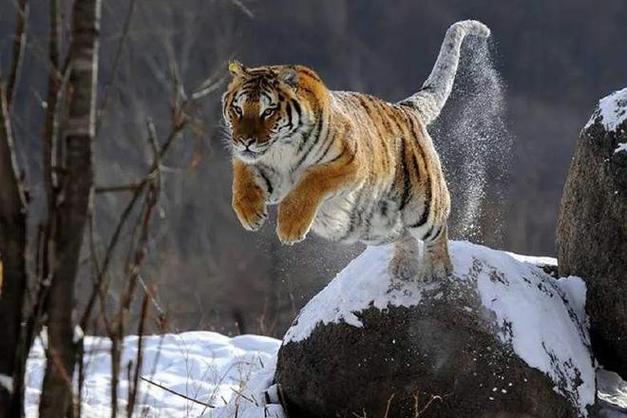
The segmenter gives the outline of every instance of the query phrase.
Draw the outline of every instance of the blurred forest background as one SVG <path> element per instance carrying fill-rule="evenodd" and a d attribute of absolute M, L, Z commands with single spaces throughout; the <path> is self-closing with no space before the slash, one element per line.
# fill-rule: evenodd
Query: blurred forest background
<path fill-rule="evenodd" d="M 359 90 L 396 102 L 417 90 L 431 70 L 447 27 L 457 19 L 480 19 L 492 29 L 496 67 L 505 83 L 505 101 L 497 101 L 511 148 L 498 150 L 495 173 L 490 172 L 477 226 L 470 234 L 453 219 L 454 238 L 468 238 L 492 246 L 526 254 L 553 255 L 555 226 L 562 187 L 578 133 L 599 98 L 627 84 L 627 3 L 623 0 L 605 0 L 600 3 L 583 0 L 444 0 L 424 1 L 328 0 L 306 1 L 280 0 L 103 0 L 98 100 L 104 109 L 96 141 L 96 186 L 125 184 L 140 178 L 150 164 L 151 149 L 145 138 L 147 118 L 152 118 L 159 133 L 167 134 L 174 77 L 190 92 L 209 77 L 215 83 L 215 91 L 202 99 L 199 120 L 168 155 L 158 217 L 154 224 L 144 280 L 158 289 L 157 302 L 168 314 L 172 330 L 213 329 L 228 333 L 251 332 L 280 336 L 303 304 L 361 249 L 322 242 L 313 236 L 295 247 L 283 248 L 276 239 L 272 222 L 256 235 L 242 230 L 230 207 L 231 174 L 229 156 L 224 147 L 219 98 L 227 79 L 226 61 L 233 57 L 250 66 L 273 63 L 298 63 L 314 67 L 332 89 Z M 31 2 L 30 30 L 21 81 L 15 100 L 15 130 L 23 140 L 16 147 L 27 179 L 41 179 L 41 143 L 46 87 L 47 2 L 40 0 Z M 452 104 L 446 107 L 442 119 L 432 132 L 451 182 L 455 210 L 468 203 L 456 198 L 455 191 L 465 187 L 464 170 L 460 172 L 455 147 L 473 145 L 453 134 L 456 114 L 464 103 L 457 85 Z M 96 193 L 94 201 L 99 246 L 105 245 L 129 197 L 129 193 Z M 10 55 L 15 24 L 16 0 L 0 1 L 0 62 L 2 73 L 8 73 L 5 62 Z M 78 281 L 79 306 L 92 286 L 88 271 L 83 271 Z M 37 228 L 37 211 L 43 211 L 44 201 L 31 203 L 31 228 Z M 107 294 L 113 304 L 119 295 L 114 284 Z M 41 186 L 31 183 L 31 194 L 41 196 Z"/>

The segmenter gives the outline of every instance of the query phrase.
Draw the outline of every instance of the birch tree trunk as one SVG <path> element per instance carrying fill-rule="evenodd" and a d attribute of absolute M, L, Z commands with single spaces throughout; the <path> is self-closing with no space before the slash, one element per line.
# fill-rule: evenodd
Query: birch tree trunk
<path fill-rule="evenodd" d="M 48 318 L 48 339 L 47 364 L 40 405 L 40 418 L 72 416 L 72 379 L 76 357 L 76 349 L 74 341 L 74 324 L 72 316 L 74 301 L 74 287 L 86 221 L 89 213 L 93 184 L 92 150 L 95 133 L 96 97 L 98 58 L 98 44 L 100 12 L 100 0 L 74 0 L 72 21 L 72 39 L 70 49 L 70 75 L 67 94 L 67 118 L 63 124 L 64 164 L 60 180 L 61 187 L 56 215 L 56 225 L 51 284 L 47 308 Z"/>

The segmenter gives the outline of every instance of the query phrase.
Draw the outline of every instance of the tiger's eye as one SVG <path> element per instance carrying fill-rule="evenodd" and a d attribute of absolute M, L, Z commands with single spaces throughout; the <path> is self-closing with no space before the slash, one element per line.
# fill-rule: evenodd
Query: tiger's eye
<path fill-rule="evenodd" d="M 271 116 L 276 110 L 276 108 L 267 108 L 262 114 L 262 118 L 267 118 Z"/>

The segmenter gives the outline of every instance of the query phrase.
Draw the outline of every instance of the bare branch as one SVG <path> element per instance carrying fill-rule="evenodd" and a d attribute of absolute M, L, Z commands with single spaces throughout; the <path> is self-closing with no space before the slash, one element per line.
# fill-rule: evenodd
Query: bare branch
<path fill-rule="evenodd" d="M 236 6 L 245 14 L 250 18 L 254 18 L 254 15 L 252 11 L 240 0 L 231 0 L 232 3 Z"/>
<path fill-rule="evenodd" d="M 215 408 L 215 406 L 198 400 L 187 396 L 178 392 L 168 388 L 160 384 L 146 378 L 140 375 L 140 379 L 163 390 L 167 392 L 185 399 L 195 403 L 206 407 L 211 409 Z"/>
<path fill-rule="evenodd" d="M 135 192 L 141 189 L 145 186 L 146 182 L 142 180 L 138 182 L 120 185 L 112 186 L 99 186 L 95 187 L 95 192 L 96 194 L 124 192 Z"/>
<path fill-rule="evenodd" d="M 49 18 L 50 22 L 49 39 L 49 61 L 48 90 L 46 104 L 46 118 L 43 141 L 43 169 L 44 185 L 46 192 L 49 211 L 54 205 L 54 194 L 53 190 L 56 186 L 54 182 L 54 173 L 51 166 L 56 162 L 56 145 L 58 134 L 57 104 L 59 101 L 59 96 L 62 89 L 62 78 L 59 66 L 59 56 L 61 32 L 59 13 L 58 0 L 51 0 L 49 7 Z"/>
<path fill-rule="evenodd" d="M 18 5 L 15 36 L 13 42 L 12 63 L 7 86 L 6 97 L 8 109 L 11 107 L 13 100 L 19 81 L 21 66 L 23 59 L 26 44 L 27 28 L 27 23 L 29 10 L 27 0 L 19 0 Z"/>
<path fill-rule="evenodd" d="M 395 393 L 393 393 L 388 399 L 386 406 L 386 408 L 385 413 L 383 418 L 389 418 L 389 415 L 391 404 L 395 396 Z"/>
<path fill-rule="evenodd" d="M 193 100 L 198 100 L 217 90 L 223 83 L 226 79 L 226 77 L 221 77 L 216 80 L 212 77 L 211 77 L 206 80 L 194 91 L 193 91 L 191 96 Z"/>
<path fill-rule="evenodd" d="M 138 281 L 139 273 L 146 256 L 149 231 L 149 225 L 158 197 L 158 186 L 154 182 L 149 184 L 148 190 L 145 196 L 145 203 L 142 215 L 138 221 L 138 225 L 141 225 L 141 232 L 135 249 L 133 262 L 129 265 L 128 270 L 129 276 L 126 282 L 127 286 L 121 296 L 121 299 L 115 321 L 114 330 L 110 337 L 112 344 L 111 352 L 112 374 L 111 390 L 112 408 L 111 418 L 117 417 L 117 393 L 121 356 L 121 349 L 122 345 L 131 304 L 133 300 Z"/>
<path fill-rule="evenodd" d="M 95 300 L 102 291 L 106 274 L 115 248 L 117 244 L 124 226 L 136 204 L 146 183 L 142 183 L 142 187 L 136 189 L 134 194 L 122 213 L 107 247 L 102 265 L 98 270 L 98 274 L 84 312 L 79 322 L 83 328 L 86 326 L 91 316 L 91 311 L 94 305 Z"/>
<path fill-rule="evenodd" d="M 135 360 L 135 367 L 132 382 L 129 386 L 129 391 L 127 407 L 127 416 L 132 418 L 137 398 L 139 383 L 140 372 L 141 372 L 143 361 L 143 337 L 145 330 L 145 322 L 148 312 L 149 292 L 146 291 L 143 298 L 137 335 L 138 333 L 137 354 Z M 128 382 L 131 382 L 130 377 Z"/>
<path fill-rule="evenodd" d="M 99 130 L 108 107 L 111 91 L 111 90 L 115 84 L 117 77 L 117 72 L 120 61 L 122 51 L 128 37 L 136 0 L 130 0 L 123 26 L 122 35 L 117 46 L 111 71 L 111 80 L 104 86 L 103 93 L 103 100 L 97 116 L 96 127 L 97 133 Z"/>

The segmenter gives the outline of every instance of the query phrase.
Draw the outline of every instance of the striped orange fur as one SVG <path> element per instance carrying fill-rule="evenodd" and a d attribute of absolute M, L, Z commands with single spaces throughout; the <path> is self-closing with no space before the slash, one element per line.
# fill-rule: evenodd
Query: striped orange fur
<path fill-rule="evenodd" d="M 348 242 L 360 241 L 374 245 L 394 242 L 395 251 L 389 269 L 395 278 L 407 279 L 419 275 L 426 280 L 447 274 L 451 268 L 447 240 L 447 220 L 450 209 L 450 198 L 438 156 L 426 127 L 439 113 L 450 93 L 457 68 L 461 43 L 467 34 L 489 36 L 489 29 L 479 22 L 465 21 L 454 24 L 448 30 L 432 73 L 419 92 L 398 103 L 390 103 L 366 94 L 330 90 L 312 69 L 302 66 L 265 66 L 249 69 L 235 62 L 228 65 L 233 77 L 223 97 L 223 115 L 232 138 L 233 166 L 233 207 L 244 228 L 254 231 L 262 226 L 267 215 L 267 204 L 278 204 L 277 235 L 285 245 L 302 241 L 310 230 L 330 240 Z M 419 263 L 418 239 L 426 242 L 423 263 Z"/>

